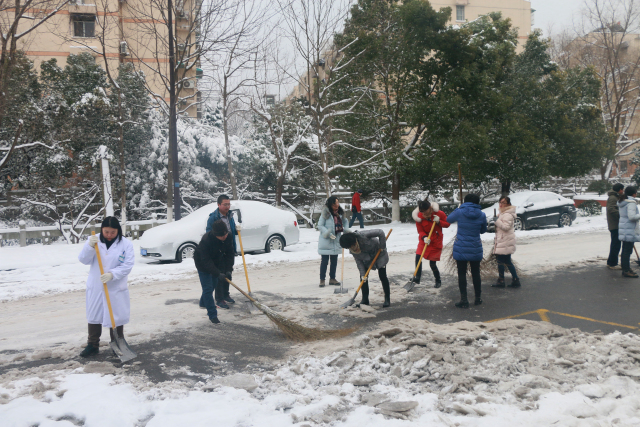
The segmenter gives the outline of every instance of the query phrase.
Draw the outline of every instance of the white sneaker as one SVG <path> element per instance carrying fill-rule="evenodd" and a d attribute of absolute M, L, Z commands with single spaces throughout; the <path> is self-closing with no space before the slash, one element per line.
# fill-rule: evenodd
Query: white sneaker
<path fill-rule="evenodd" d="M 613 266 L 607 265 L 607 267 L 611 270 L 620 270 L 623 268 L 619 265 Z"/>

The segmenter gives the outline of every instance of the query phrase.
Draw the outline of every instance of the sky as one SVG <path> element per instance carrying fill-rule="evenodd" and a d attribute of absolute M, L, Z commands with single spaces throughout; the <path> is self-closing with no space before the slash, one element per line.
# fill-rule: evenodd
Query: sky
<path fill-rule="evenodd" d="M 580 18 L 580 12 L 584 5 L 584 0 L 531 0 L 531 6 L 535 11 L 533 28 L 540 28 L 546 36 L 560 32 L 563 28 L 567 27 L 571 28 L 574 20 L 578 22 Z"/>

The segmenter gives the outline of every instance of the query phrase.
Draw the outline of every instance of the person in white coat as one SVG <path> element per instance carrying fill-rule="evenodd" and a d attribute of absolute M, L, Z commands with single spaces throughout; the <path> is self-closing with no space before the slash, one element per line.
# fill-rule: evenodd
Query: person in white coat
<path fill-rule="evenodd" d="M 107 283 L 109 295 L 117 332 L 119 337 L 124 337 L 123 326 L 129 322 L 130 316 L 130 300 L 127 280 L 128 276 L 134 265 L 135 257 L 132 243 L 122 236 L 122 229 L 118 220 L 114 217 L 106 217 L 101 224 L 101 231 L 99 235 L 91 236 L 83 248 L 78 258 L 80 262 L 86 265 L 90 265 L 89 276 L 86 283 L 86 314 L 88 325 L 88 342 L 86 348 L 81 352 L 80 357 L 87 357 L 99 353 L 99 342 L 103 327 L 112 328 L 112 324 L 104 290 L 103 283 Z M 104 272 L 101 276 L 95 248 L 98 244 Z M 114 340 L 113 333 L 110 329 L 111 339 Z"/>
<path fill-rule="evenodd" d="M 512 205 L 509 197 L 504 196 L 499 199 L 499 208 L 500 212 L 495 222 L 495 231 L 494 252 L 498 266 L 499 277 L 496 283 L 490 286 L 501 288 L 505 288 L 505 267 L 509 269 L 512 277 L 512 281 L 509 287 L 516 288 L 521 286 L 515 267 L 510 256 L 516 251 L 516 239 L 514 225 L 516 217 L 516 207 Z"/>
<path fill-rule="evenodd" d="M 637 194 L 637 190 L 635 186 L 629 186 L 624 189 L 624 194 L 620 196 L 619 200 L 617 204 L 620 216 L 618 233 L 619 239 L 622 243 L 621 265 L 622 269 L 622 276 L 629 278 L 639 278 L 638 274 L 631 269 L 630 262 L 630 258 L 633 251 L 635 242 L 640 242 L 640 211 L 636 200 Z"/>

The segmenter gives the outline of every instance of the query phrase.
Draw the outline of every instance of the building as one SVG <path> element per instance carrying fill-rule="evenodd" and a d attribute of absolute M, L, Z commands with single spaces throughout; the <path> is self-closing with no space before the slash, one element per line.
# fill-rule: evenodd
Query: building
<path fill-rule="evenodd" d="M 169 65 L 167 27 L 159 11 L 153 8 L 154 3 L 147 0 L 70 0 L 69 4 L 44 23 L 18 45 L 35 64 L 36 70 L 40 70 L 40 62 L 56 58 L 59 66 L 65 67 L 68 55 L 87 52 L 95 56 L 98 64 L 103 65 L 106 60 L 111 71 L 115 73 L 120 63 L 130 62 L 145 73 L 149 89 L 157 97 L 169 101 L 169 95 L 167 90 Z M 180 100 L 178 106 L 179 111 L 193 117 L 197 117 L 199 95 L 196 81 L 203 76 L 197 60 L 197 25 L 192 18 L 193 0 L 175 0 L 176 7 L 175 26 L 178 42 L 176 60 L 183 72 L 178 75 L 179 84 L 178 93 Z M 103 46 L 105 52 L 103 60 Z"/>

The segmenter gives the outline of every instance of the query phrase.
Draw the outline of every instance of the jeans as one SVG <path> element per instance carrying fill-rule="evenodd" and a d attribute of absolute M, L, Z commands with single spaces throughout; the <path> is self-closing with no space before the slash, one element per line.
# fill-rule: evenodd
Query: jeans
<path fill-rule="evenodd" d="M 511 254 L 496 254 L 495 256 L 498 264 L 499 278 L 504 279 L 505 270 L 505 266 L 508 268 L 511 275 L 514 280 L 518 278 L 515 267 L 511 259 Z"/>
<path fill-rule="evenodd" d="M 216 305 L 214 301 L 213 296 L 214 289 L 216 289 L 218 284 L 218 277 L 213 277 L 211 274 L 204 272 L 198 270 L 198 273 L 202 289 L 202 295 L 199 304 L 207 309 L 207 314 L 210 319 L 217 318 L 217 312 Z"/>
<path fill-rule="evenodd" d="M 440 275 L 439 270 L 437 267 L 436 261 L 429 261 L 429 264 L 432 271 L 435 279 L 436 281 L 440 281 Z M 418 269 L 415 278 L 415 283 L 420 283 L 421 276 L 422 272 L 422 264 L 427 260 L 423 260 Z M 415 259 L 415 265 L 417 266 L 421 256 L 420 254 L 416 254 Z"/>
<path fill-rule="evenodd" d="M 621 266 L 623 271 L 629 271 L 631 270 L 630 263 L 630 257 L 633 251 L 634 243 L 635 242 L 625 242 L 627 241 L 623 242 L 622 243 Z"/>
<path fill-rule="evenodd" d="M 215 299 L 218 303 L 222 301 L 230 296 L 229 290 L 230 288 L 229 282 L 225 281 L 218 280 L 217 286 L 215 288 Z M 228 272 L 227 277 L 230 280 L 232 280 L 232 272 Z"/>
<path fill-rule="evenodd" d="M 385 298 L 390 298 L 390 284 L 386 272 L 386 267 L 384 268 L 378 268 L 378 275 L 382 285 L 385 296 Z M 363 283 L 361 288 L 362 296 L 362 300 L 368 302 L 369 291 L 368 280 Z"/>
<path fill-rule="evenodd" d="M 352 211 L 352 216 L 349 222 L 349 228 L 351 228 L 354 223 L 356 218 L 359 220 L 360 228 L 364 228 L 364 221 L 363 216 L 361 212 L 353 213 Z"/>
<path fill-rule="evenodd" d="M 619 240 L 618 229 L 610 230 L 611 240 L 609 256 L 607 261 L 607 265 L 613 267 L 618 265 L 618 258 L 621 248 L 621 241 Z"/>
<path fill-rule="evenodd" d="M 474 287 L 475 297 L 477 299 L 481 297 L 481 286 L 480 265 L 481 261 L 456 261 L 458 273 L 459 288 L 461 296 L 461 301 L 468 301 L 467 296 L 467 263 L 469 263 L 471 267 L 471 271 L 473 284 Z"/>
<path fill-rule="evenodd" d="M 329 277 L 332 279 L 336 279 L 336 274 L 338 259 L 338 255 L 321 255 L 320 276 L 320 280 L 326 280 L 326 273 L 327 267 L 330 260 L 330 273 Z"/>

